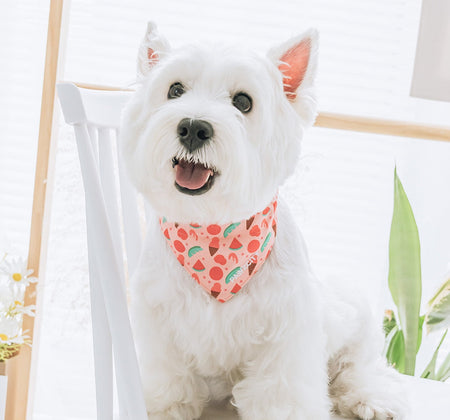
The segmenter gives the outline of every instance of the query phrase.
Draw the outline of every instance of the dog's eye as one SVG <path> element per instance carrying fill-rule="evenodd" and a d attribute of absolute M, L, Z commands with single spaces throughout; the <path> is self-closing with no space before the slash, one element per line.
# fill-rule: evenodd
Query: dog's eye
<path fill-rule="evenodd" d="M 176 82 L 171 85 L 168 92 L 168 99 L 172 99 L 177 98 L 183 95 L 184 92 L 185 94 L 185 89 L 183 85 L 179 82 Z"/>
<path fill-rule="evenodd" d="M 233 106 L 234 106 L 243 113 L 247 113 L 251 111 L 252 107 L 252 98 L 247 94 L 242 92 L 235 94 L 232 100 Z"/>

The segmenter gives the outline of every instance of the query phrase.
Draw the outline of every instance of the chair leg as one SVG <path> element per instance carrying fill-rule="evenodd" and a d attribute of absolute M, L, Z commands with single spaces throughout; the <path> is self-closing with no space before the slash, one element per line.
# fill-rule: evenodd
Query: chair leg
<path fill-rule="evenodd" d="M 95 249 L 88 236 L 89 270 L 90 284 L 91 307 L 93 342 L 97 407 L 97 420 L 111 420 L 113 417 L 113 373 L 112 350 L 112 341 L 101 287 L 99 277 L 99 271 L 94 253 Z"/>
<path fill-rule="evenodd" d="M 124 382 L 122 377 L 121 370 L 117 367 L 120 362 L 115 355 L 114 360 L 116 379 L 117 392 L 119 404 L 119 420 L 131 420 L 127 410 L 125 397 L 125 393 L 123 388 L 124 386 Z"/>

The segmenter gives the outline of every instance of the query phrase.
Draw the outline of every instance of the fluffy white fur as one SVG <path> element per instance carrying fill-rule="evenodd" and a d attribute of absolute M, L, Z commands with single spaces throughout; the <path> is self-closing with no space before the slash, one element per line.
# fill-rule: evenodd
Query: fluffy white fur
<path fill-rule="evenodd" d="M 131 282 L 132 319 L 149 416 L 151 420 L 198 419 L 207 401 L 231 398 L 243 420 L 329 420 L 332 408 L 343 414 L 368 419 L 404 419 L 406 403 L 401 395 L 397 375 L 381 358 L 382 329 L 373 322 L 365 304 L 350 302 L 352 295 L 333 284 L 321 285 L 312 274 L 302 236 L 282 198 L 279 203 L 277 236 L 272 253 L 264 265 L 243 290 L 226 303 L 219 303 L 205 292 L 178 263 L 161 233 L 157 216 L 166 216 L 171 222 L 224 223 L 243 220 L 264 208 L 294 169 L 298 158 L 303 130 L 312 124 L 316 111 L 313 88 L 317 57 L 317 33 L 311 31 L 271 50 L 266 58 L 238 48 L 186 47 L 171 51 L 168 42 L 158 34 L 154 25 L 150 25 L 139 54 L 140 86 L 125 111 L 122 132 L 123 151 L 132 181 L 155 210 L 155 217 L 150 219 L 145 248 L 138 269 Z M 207 164 L 220 172 L 212 188 L 203 195 L 193 196 L 181 193 L 174 187 L 175 173 L 171 163 L 174 156 L 187 158 Z M 305 74 L 294 99 L 288 100 L 283 89 L 283 76 L 277 67 L 285 52 L 304 41 L 310 51 Z M 177 138 L 176 125 L 184 118 L 207 120 L 214 126 L 215 136 L 207 145 L 189 155 Z M 232 105 L 231 97 L 242 90 L 253 97 L 253 110 L 245 115 Z M 167 100 L 167 91 L 173 82 L 182 82 L 187 91 L 179 98 Z"/>

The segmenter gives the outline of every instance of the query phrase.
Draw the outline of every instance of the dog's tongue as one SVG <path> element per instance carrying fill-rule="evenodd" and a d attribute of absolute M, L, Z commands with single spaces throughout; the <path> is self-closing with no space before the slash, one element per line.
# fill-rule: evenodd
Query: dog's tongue
<path fill-rule="evenodd" d="M 204 164 L 188 162 L 184 160 L 180 160 L 176 167 L 176 181 L 178 185 L 185 188 L 193 190 L 198 189 L 205 185 L 209 177 L 212 173 L 211 169 L 208 168 L 203 165 Z"/>

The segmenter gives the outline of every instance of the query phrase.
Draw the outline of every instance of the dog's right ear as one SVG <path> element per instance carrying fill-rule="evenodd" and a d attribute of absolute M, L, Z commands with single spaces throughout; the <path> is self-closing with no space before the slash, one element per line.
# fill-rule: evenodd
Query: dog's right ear
<path fill-rule="evenodd" d="M 154 22 L 148 22 L 146 33 L 141 43 L 138 54 L 137 73 L 138 79 L 145 77 L 152 68 L 154 66 L 171 50 L 170 45 L 166 38 L 160 35 Z"/>

